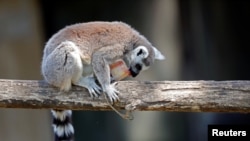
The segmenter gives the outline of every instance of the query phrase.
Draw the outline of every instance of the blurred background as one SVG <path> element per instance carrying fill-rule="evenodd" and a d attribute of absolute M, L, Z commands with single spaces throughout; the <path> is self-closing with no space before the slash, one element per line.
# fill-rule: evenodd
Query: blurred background
<path fill-rule="evenodd" d="M 208 1 L 200 0 L 108 0 L 104 1 L 96 0 L 69 1 L 29 0 L 0 0 L 0 79 L 22 79 L 37 80 L 42 79 L 40 72 L 40 66 L 43 48 L 47 40 L 56 32 L 67 25 L 83 22 L 94 21 L 122 21 L 128 23 L 146 37 L 168 58 L 164 61 L 156 62 L 153 67 L 139 76 L 137 80 L 250 80 L 250 67 L 249 63 L 250 59 L 249 33 L 250 3 L 245 0 L 212 0 Z M 88 140 L 89 141 L 161 141 L 202 141 L 207 140 L 207 124 L 250 124 L 250 114 L 223 113 L 193 113 L 171 112 L 134 112 L 135 119 L 131 121 L 124 120 L 114 112 L 106 112 L 74 111 L 73 120 L 76 132 L 76 141 Z M 51 141 L 53 138 L 51 127 L 51 116 L 49 110 L 5 109 L 0 109 L 0 141 Z"/>

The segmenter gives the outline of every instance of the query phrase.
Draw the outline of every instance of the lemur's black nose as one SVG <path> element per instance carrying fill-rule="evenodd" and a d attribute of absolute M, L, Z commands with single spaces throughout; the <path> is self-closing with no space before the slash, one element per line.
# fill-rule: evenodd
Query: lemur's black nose
<path fill-rule="evenodd" d="M 140 64 L 136 64 L 135 67 L 139 73 L 140 70 L 141 72 L 142 66 Z"/>

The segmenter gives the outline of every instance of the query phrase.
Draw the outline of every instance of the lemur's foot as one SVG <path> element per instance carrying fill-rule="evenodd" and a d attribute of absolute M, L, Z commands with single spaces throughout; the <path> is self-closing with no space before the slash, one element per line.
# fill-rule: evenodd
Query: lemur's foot
<path fill-rule="evenodd" d="M 90 76 L 86 76 L 88 77 L 83 77 L 74 85 L 76 85 L 87 88 L 91 97 L 97 97 L 101 94 L 102 90 L 100 86 L 95 82 L 95 78 Z"/>

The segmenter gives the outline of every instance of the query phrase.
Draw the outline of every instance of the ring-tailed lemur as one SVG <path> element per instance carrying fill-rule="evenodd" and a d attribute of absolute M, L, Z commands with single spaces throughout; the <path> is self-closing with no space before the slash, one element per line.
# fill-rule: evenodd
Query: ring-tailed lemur
<path fill-rule="evenodd" d="M 119 93 L 115 88 L 115 84 L 110 82 L 110 71 L 109 64 L 111 64 L 118 59 L 123 59 L 128 67 L 130 72 L 133 77 L 137 76 L 139 72 L 146 69 L 153 63 L 155 59 L 163 60 L 164 56 L 154 47 L 151 44 L 145 37 L 125 23 L 119 22 L 91 22 L 87 23 L 83 23 L 67 26 L 51 37 L 45 46 L 42 63 L 42 73 L 45 79 L 48 83 L 57 87 L 62 91 L 69 91 L 72 85 L 84 87 L 89 91 L 91 97 L 97 97 L 102 91 L 107 95 L 111 102 L 119 100 L 118 93 Z M 71 118 L 72 110 L 52 110 L 53 119 L 53 127 L 55 135 L 55 139 L 58 141 L 64 141 L 73 140 L 74 129 L 71 123 Z M 100 83 L 96 84 L 96 79 Z"/>

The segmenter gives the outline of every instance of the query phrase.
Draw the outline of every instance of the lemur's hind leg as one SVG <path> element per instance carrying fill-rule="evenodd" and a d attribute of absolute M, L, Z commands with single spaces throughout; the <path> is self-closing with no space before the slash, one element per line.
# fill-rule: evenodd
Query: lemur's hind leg
<path fill-rule="evenodd" d="M 94 77 L 90 76 L 82 77 L 83 71 L 83 66 L 82 61 L 80 56 L 80 52 L 78 48 L 74 43 L 69 41 L 65 41 L 60 44 L 55 50 L 44 59 L 42 70 L 44 77 L 48 83 L 49 83 L 60 88 L 60 90 L 68 91 L 71 87 L 72 84 L 87 88 L 91 96 L 91 97 L 100 95 L 101 88 L 95 83 L 95 81 Z"/>
<path fill-rule="evenodd" d="M 82 66 L 80 57 L 79 52 L 75 44 L 69 41 L 64 41 L 66 42 L 63 42 L 59 45 L 45 58 L 43 58 L 42 68 L 42 72 L 44 77 L 47 82 L 55 86 L 60 88 L 60 90 L 67 91 L 71 88 L 73 78 L 76 79 L 76 78 L 81 76 L 82 70 Z"/>

